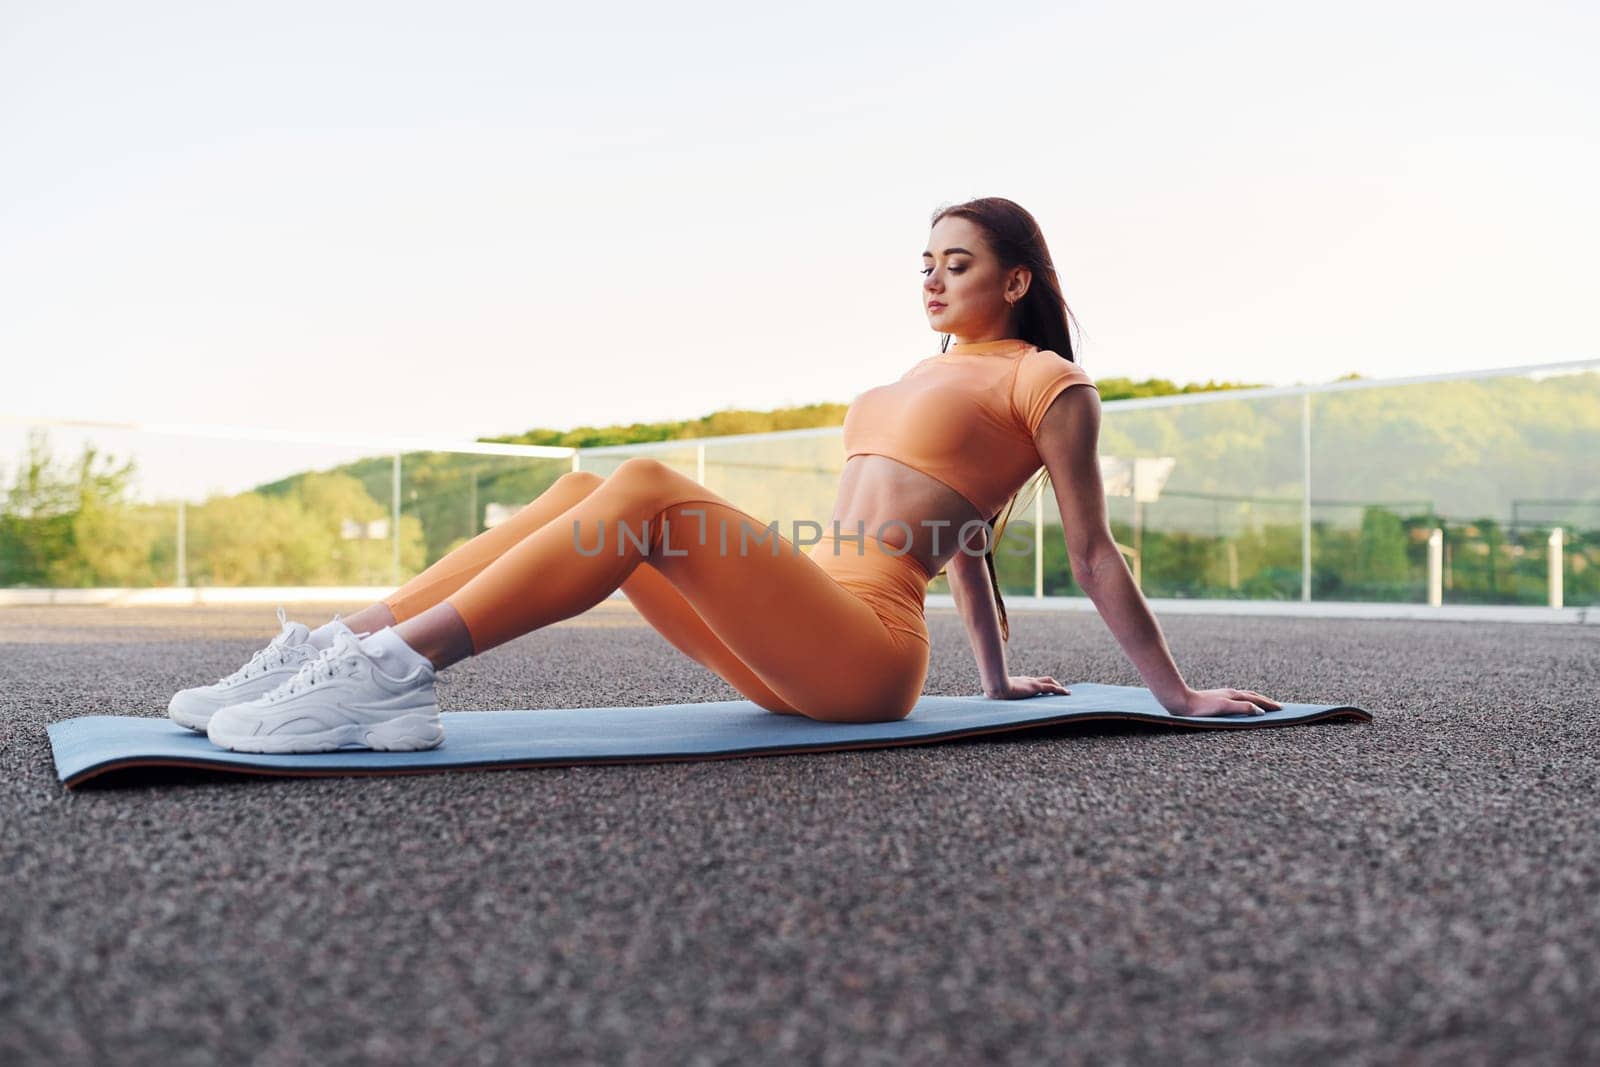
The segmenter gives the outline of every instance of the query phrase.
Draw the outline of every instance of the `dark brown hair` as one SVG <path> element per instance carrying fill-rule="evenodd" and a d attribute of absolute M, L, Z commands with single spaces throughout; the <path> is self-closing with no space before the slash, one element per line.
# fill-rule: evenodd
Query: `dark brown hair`
<path fill-rule="evenodd" d="M 1044 350 L 1053 352 L 1070 362 L 1076 362 L 1068 324 L 1076 324 L 1062 294 L 1059 279 L 1041 229 L 1031 213 L 1007 198 L 988 197 L 971 200 L 937 209 L 930 220 L 930 228 L 946 217 L 955 216 L 967 219 L 982 229 L 1003 270 L 1021 266 L 1031 271 L 1031 280 L 1025 296 L 1017 303 L 1016 337 Z M 1003 641 L 1009 639 L 1008 621 L 995 570 L 994 550 L 1025 489 L 1029 491 L 1022 504 L 1024 508 L 1041 486 L 1046 472 L 1042 466 L 1018 492 L 1014 493 L 998 513 L 987 520 L 991 533 L 985 559 L 998 612 Z M 950 335 L 942 336 L 941 352 L 948 348 Z"/>

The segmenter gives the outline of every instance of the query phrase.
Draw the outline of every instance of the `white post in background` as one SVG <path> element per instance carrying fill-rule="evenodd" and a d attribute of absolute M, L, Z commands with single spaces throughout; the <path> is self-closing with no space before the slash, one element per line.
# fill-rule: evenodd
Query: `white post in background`
<path fill-rule="evenodd" d="M 401 572 L 400 551 L 401 467 L 402 461 L 400 452 L 396 452 L 393 457 L 392 474 L 392 513 L 391 518 L 392 528 L 391 532 L 392 536 L 393 574 L 392 584 L 399 586 Z"/>
<path fill-rule="evenodd" d="M 575 472 L 580 470 L 580 461 L 581 455 L 580 451 L 574 449 L 571 456 L 571 470 Z"/>
<path fill-rule="evenodd" d="M 1138 495 L 1138 471 L 1136 465 L 1133 481 L 1135 487 L 1133 491 L 1133 576 L 1135 584 L 1142 590 L 1142 503 Z"/>
<path fill-rule="evenodd" d="M 702 487 L 705 483 L 705 445 L 701 443 L 696 446 L 696 480 Z"/>
<path fill-rule="evenodd" d="M 1303 490 L 1302 511 L 1302 601 L 1311 601 L 1310 503 L 1311 486 L 1310 403 L 1310 393 L 1306 391 L 1303 395 L 1302 415 Z"/>
<path fill-rule="evenodd" d="M 1560 609 L 1563 605 L 1563 529 L 1559 526 L 1552 529 L 1548 541 L 1549 607 Z"/>
<path fill-rule="evenodd" d="M 1443 529 L 1435 528 L 1428 537 L 1428 605 L 1439 608 L 1442 604 L 1443 545 Z"/>
<path fill-rule="evenodd" d="M 180 497 L 177 504 L 177 546 L 176 551 L 177 561 L 177 587 L 187 587 L 186 548 L 186 501 Z"/>
<path fill-rule="evenodd" d="M 1043 597 L 1044 505 L 1044 491 L 1048 484 L 1048 479 L 1042 481 L 1035 499 L 1034 519 L 1035 527 L 1034 550 L 1035 557 L 1034 576 L 1034 597 Z"/>

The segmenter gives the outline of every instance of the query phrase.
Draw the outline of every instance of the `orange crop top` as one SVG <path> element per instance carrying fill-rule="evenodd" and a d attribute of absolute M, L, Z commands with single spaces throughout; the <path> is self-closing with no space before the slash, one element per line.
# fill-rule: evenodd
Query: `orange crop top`
<path fill-rule="evenodd" d="M 1032 438 L 1052 400 L 1071 385 L 1095 385 L 1079 365 L 1025 341 L 1012 339 L 966 344 L 952 342 L 947 351 L 914 364 L 897 382 L 863 391 L 848 408 L 842 430 L 846 458 L 872 453 L 899 461 L 949 486 L 968 500 L 985 520 L 994 515 L 1042 464 Z"/>

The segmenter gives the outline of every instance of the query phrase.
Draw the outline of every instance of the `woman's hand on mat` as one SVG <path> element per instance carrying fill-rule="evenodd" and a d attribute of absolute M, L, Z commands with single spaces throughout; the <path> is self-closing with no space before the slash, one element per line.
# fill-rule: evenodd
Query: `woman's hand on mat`
<path fill-rule="evenodd" d="M 1221 688 L 1201 691 L 1190 690 L 1180 707 L 1167 707 L 1171 714 L 1185 716 L 1208 716 L 1249 714 L 1256 715 L 1270 711 L 1281 710 L 1282 705 L 1256 692 L 1231 688 Z"/>
<path fill-rule="evenodd" d="M 1052 677 L 1037 677 L 1014 676 L 1008 677 L 1005 689 L 998 691 L 986 691 L 985 695 L 991 699 L 1018 699 L 1040 695 L 1070 695 L 1068 690 Z"/>

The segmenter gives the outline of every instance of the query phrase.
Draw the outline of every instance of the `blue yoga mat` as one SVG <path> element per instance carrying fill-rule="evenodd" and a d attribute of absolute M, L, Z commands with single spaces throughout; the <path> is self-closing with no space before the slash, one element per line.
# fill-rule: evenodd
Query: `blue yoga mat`
<path fill-rule="evenodd" d="M 356 749 L 309 755 L 262 755 L 227 751 L 162 717 L 83 716 L 52 724 L 47 728 L 59 778 L 69 789 L 110 771 L 150 767 L 198 768 L 284 776 L 391 774 L 556 765 L 681 761 L 909 745 L 1087 720 L 1128 720 L 1201 729 L 1244 729 L 1342 719 L 1370 722 L 1370 713 L 1354 706 L 1289 704 L 1265 715 L 1195 718 L 1170 715 L 1145 688 L 1079 683 L 1067 685 L 1071 693 L 1009 701 L 975 696 L 923 696 L 906 720 L 846 725 L 771 713 L 746 700 L 645 706 L 442 713 L 446 737 L 440 748 L 421 752 L 378 752 Z"/>

